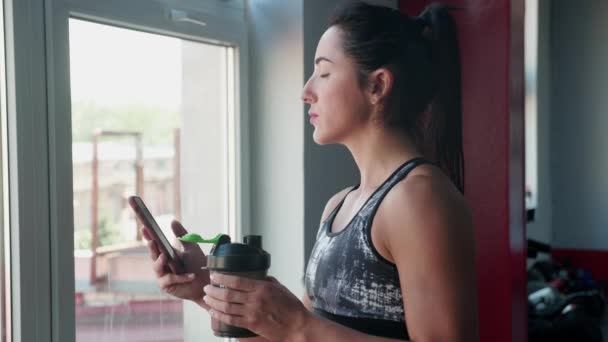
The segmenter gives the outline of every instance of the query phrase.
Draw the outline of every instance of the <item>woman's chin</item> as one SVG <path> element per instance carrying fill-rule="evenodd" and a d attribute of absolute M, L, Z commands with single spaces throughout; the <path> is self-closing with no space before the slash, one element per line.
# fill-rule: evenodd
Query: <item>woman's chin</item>
<path fill-rule="evenodd" d="M 313 134 L 313 140 L 316 144 L 321 145 L 325 145 L 334 143 L 329 137 L 325 136 L 318 131 L 316 128 Z"/>
<path fill-rule="evenodd" d="M 323 139 L 321 133 L 320 135 L 317 129 L 315 129 L 313 133 L 313 140 L 316 144 L 320 145 L 324 145 L 325 144 Z"/>

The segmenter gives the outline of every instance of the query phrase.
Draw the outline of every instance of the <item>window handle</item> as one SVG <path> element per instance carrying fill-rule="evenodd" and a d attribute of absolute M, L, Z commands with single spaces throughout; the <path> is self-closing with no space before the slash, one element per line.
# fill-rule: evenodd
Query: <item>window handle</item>
<path fill-rule="evenodd" d="M 206 22 L 189 17 L 188 13 L 185 11 L 181 10 L 171 9 L 170 12 L 170 19 L 174 21 L 175 22 L 185 22 L 194 24 L 202 26 L 207 26 Z"/>

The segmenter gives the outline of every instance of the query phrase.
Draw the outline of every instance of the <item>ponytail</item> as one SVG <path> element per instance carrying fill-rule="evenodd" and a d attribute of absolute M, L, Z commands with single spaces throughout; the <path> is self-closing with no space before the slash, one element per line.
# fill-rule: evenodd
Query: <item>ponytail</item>
<path fill-rule="evenodd" d="M 417 135 L 422 139 L 422 147 L 448 175 L 459 190 L 464 194 L 464 158 L 462 136 L 462 104 L 460 54 L 456 26 L 447 7 L 439 4 L 431 4 L 422 12 L 416 20 L 421 26 L 421 34 L 431 45 L 431 55 L 435 66 L 434 76 L 436 84 L 436 93 L 429 106 L 427 115 L 424 116 L 425 122 L 418 126 L 420 130 Z"/>
<path fill-rule="evenodd" d="M 350 1 L 337 7 L 330 20 L 330 26 L 338 26 L 343 32 L 343 50 L 357 63 L 362 83 L 370 72 L 382 67 L 388 68 L 393 72 L 395 81 L 384 110 L 383 120 L 385 125 L 398 128 L 413 138 L 421 152 L 428 158 L 432 160 L 447 174 L 458 189 L 464 193 L 464 167 L 462 137 L 462 111 L 460 61 L 456 25 L 449 13 L 448 8 L 438 4 L 431 4 L 416 18 L 405 16 L 395 9 L 367 4 L 361 1 Z"/>

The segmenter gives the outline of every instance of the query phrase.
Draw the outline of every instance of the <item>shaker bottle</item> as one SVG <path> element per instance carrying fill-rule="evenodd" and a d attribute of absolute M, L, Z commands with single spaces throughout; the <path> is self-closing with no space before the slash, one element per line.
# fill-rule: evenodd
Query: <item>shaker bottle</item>
<path fill-rule="evenodd" d="M 210 272 L 214 272 L 261 280 L 265 279 L 270 265 L 270 254 L 262 249 L 262 237 L 257 235 L 249 235 L 244 237 L 244 243 L 231 243 L 229 236 L 223 234 L 214 246 L 207 257 L 207 268 Z M 227 324 L 212 318 L 212 328 L 216 336 L 238 338 L 255 337 L 257 335 L 249 330 Z M 220 286 L 212 283 L 213 286 Z"/>

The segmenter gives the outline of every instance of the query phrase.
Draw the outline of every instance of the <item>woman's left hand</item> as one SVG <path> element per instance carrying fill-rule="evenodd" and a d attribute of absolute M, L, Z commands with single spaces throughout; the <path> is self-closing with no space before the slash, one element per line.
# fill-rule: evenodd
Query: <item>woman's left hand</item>
<path fill-rule="evenodd" d="M 214 273 L 211 276 L 211 283 L 225 287 L 221 288 L 210 285 L 205 286 L 204 290 L 206 294 L 204 300 L 210 308 L 209 312 L 212 317 L 227 324 L 248 329 L 271 341 L 286 341 L 297 340 L 306 325 L 311 314 L 304 306 L 302 302 L 274 278 L 270 277 L 265 280 L 255 280 L 247 278 Z"/>

